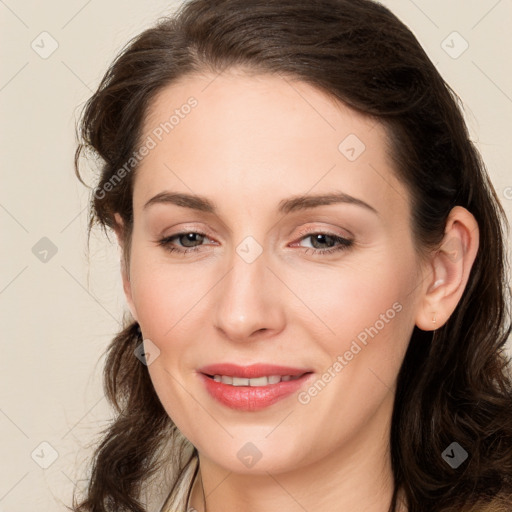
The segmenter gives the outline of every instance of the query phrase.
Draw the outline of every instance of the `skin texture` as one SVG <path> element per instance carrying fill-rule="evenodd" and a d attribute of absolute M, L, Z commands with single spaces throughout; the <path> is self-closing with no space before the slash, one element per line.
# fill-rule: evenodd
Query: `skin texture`
<path fill-rule="evenodd" d="M 396 378 L 414 326 L 428 331 L 444 325 L 463 293 L 478 246 L 478 227 L 473 216 L 462 207 L 455 207 L 448 218 L 443 246 L 425 261 L 418 257 L 410 226 L 411 210 L 408 190 L 395 178 L 383 126 L 335 101 L 308 84 L 281 77 L 231 70 L 220 75 L 193 75 L 163 89 L 154 100 L 144 122 L 144 140 L 192 95 L 199 102 L 143 159 L 134 181 L 134 220 L 129 264 L 121 267 L 128 306 L 139 323 L 147 346 L 161 352 L 147 368 L 163 406 L 185 436 L 197 447 L 208 511 L 357 510 L 384 512 L 389 505 L 393 487 L 388 441 Z M 264 362 L 314 370 L 314 383 L 342 356 L 347 364 L 318 393 L 302 404 L 296 393 L 260 411 L 244 412 L 230 409 L 210 398 L 196 371 L 206 364 L 232 362 L 242 365 Z M 354 204 L 331 204 L 284 214 L 277 211 L 280 201 L 297 195 L 330 193 L 341 191 L 370 204 L 378 213 Z M 214 214 L 166 203 L 144 204 L 162 191 L 203 195 L 218 207 Z M 188 243 L 200 250 L 183 254 L 167 251 L 158 241 L 185 231 L 207 234 Z M 353 162 L 338 148 L 341 142 L 353 133 L 366 147 Z M 339 245 L 327 237 L 314 244 L 312 233 L 324 233 L 354 240 L 349 248 L 329 254 L 320 252 Z M 262 456 L 250 469 L 236 455 L 246 443 L 253 443 Z M 360 334 L 373 325 L 378 330 L 349 361 L 344 356 Z M 247 237 L 252 237 L 250 252 L 259 245 L 262 254 L 249 264 L 236 250 Z M 194 488 L 190 504 L 200 512 L 204 506 L 200 481 Z M 175 237 L 168 245 L 184 249 L 187 237 Z M 118 237 L 121 244 L 122 220 L 117 214 Z"/>

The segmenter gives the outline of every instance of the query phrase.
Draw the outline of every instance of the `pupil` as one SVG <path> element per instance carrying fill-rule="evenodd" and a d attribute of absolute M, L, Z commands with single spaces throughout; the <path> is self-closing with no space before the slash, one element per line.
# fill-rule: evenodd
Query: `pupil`
<path fill-rule="evenodd" d="M 195 237 L 199 237 L 202 236 L 196 233 L 187 233 L 184 237 L 185 242 L 183 245 L 187 247 L 194 246 L 192 245 L 188 245 L 189 243 L 193 244 L 193 243 L 198 241 L 199 240 L 194 240 Z M 199 242 L 201 241 L 200 239 Z"/>
<path fill-rule="evenodd" d="M 326 242 L 325 239 L 328 239 L 332 240 L 332 237 L 328 235 L 322 234 L 318 234 L 313 236 L 313 245 L 315 248 L 315 245 L 318 241 L 321 245 L 323 242 L 323 244 L 327 243 L 328 241 Z M 324 239 L 324 241 L 321 240 Z"/>

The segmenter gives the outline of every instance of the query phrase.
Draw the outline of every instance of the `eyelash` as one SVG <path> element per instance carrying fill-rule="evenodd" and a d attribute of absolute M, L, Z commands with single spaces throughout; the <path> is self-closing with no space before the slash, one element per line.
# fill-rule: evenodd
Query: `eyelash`
<path fill-rule="evenodd" d="M 344 238 L 334 234 L 326 232 L 310 230 L 299 233 L 301 237 L 299 241 L 315 235 L 325 235 L 331 238 L 340 245 L 326 249 L 319 249 L 303 248 L 306 255 L 311 251 L 314 255 L 321 256 L 347 250 L 353 245 L 353 240 Z M 193 234 L 208 238 L 208 237 L 205 233 L 193 231 L 184 231 L 165 238 L 158 241 L 158 245 L 162 246 L 167 251 L 171 253 L 175 252 L 183 254 L 199 251 L 201 245 L 189 248 L 181 249 L 170 244 L 172 240 L 188 234 Z"/>

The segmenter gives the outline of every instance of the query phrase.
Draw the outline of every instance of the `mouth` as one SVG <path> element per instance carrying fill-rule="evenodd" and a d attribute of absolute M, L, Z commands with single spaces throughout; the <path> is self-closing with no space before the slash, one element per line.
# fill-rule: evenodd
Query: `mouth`
<path fill-rule="evenodd" d="M 242 411 L 256 411 L 267 407 L 293 394 L 310 381 L 313 375 L 313 371 L 309 369 L 302 369 L 266 364 L 256 364 L 244 367 L 228 363 L 224 363 L 201 368 L 198 373 L 210 396 L 225 406 Z"/>

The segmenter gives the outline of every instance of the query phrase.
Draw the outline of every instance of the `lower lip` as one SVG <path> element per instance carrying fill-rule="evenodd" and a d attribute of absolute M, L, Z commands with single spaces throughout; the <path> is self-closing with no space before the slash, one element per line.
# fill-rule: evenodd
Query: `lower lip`
<path fill-rule="evenodd" d="M 313 373 L 308 373 L 297 379 L 281 382 L 264 386 L 234 386 L 215 381 L 211 378 L 203 374 L 199 374 L 205 384 L 207 390 L 212 397 L 221 403 L 230 408 L 243 411 L 255 411 L 263 409 L 287 397 L 296 392 L 312 377 Z"/>

